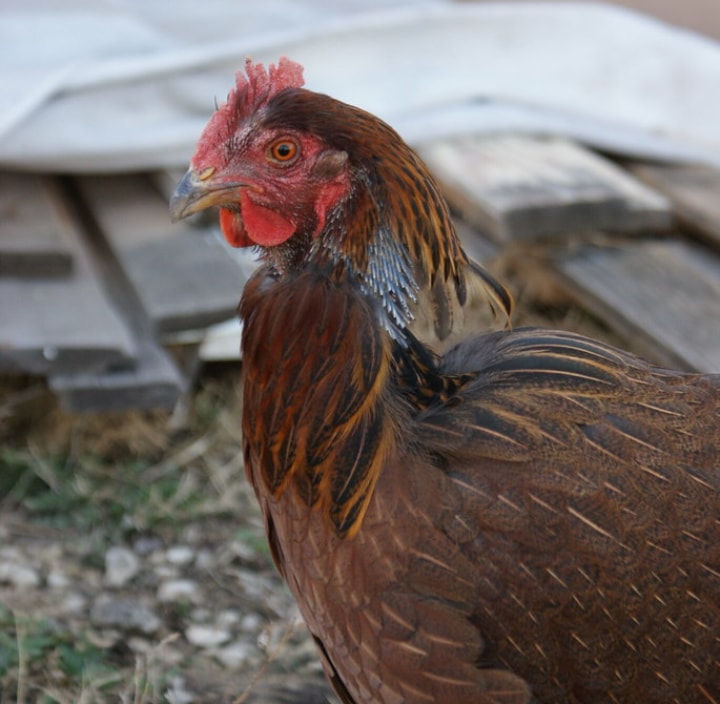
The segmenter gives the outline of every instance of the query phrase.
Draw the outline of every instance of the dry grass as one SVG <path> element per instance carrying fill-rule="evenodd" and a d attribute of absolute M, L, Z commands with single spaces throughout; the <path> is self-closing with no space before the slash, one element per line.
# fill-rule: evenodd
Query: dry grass
<path fill-rule="evenodd" d="M 179 429 L 169 413 L 132 413 L 105 415 L 75 415 L 63 413 L 40 379 L 2 378 L 0 384 L 0 546 L 36 544 L 44 551 L 53 540 L 82 547 L 89 568 L 101 568 L 105 548 L 139 534 L 157 534 L 168 546 L 179 542 L 190 525 L 208 533 L 208 540 L 219 539 L 217 522 L 239 513 L 249 515 L 251 500 L 244 481 L 239 439 L 238 370 L 221 369 L 206 374 L 192 397 L 186 422 Z M 135 704 L 183 701 L 179 694 L 173 699 L 173 672 L 162 656 L 178 636 L 163 637 L 146 652 L 134 658 L 130 653 L 112 654 L 100 643 L 95 644 L 77 620 L 64 618 L 58 605 L 40 600 L 42 591 L 4 589 L 0 585 L 0 645 L 0 704 L 125 702 Z M 237 525 L 229 524 L 226 538 L 232 537 Z M 251 525 L 251 529 L 259 541 L 259 525 Z"/>

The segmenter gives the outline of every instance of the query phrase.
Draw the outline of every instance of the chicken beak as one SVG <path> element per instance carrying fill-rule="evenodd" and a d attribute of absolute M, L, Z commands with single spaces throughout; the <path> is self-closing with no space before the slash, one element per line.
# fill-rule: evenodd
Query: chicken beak
<path fill-rule="evenodd" d="M 178 183 L 169 203 L 169 207 L 171 219 L 175 222 L 213 206 L 222 206 L 237 201 L 237 189 L 246 184 L 239 183 L 215 182 L 211 177 L 214 170 L 208 169 L 199 173 L 191 167 Z"/>

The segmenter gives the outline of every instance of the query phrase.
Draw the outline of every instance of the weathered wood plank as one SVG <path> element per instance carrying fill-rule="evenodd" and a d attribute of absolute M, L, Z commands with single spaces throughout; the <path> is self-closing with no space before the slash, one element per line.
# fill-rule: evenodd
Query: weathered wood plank
<path fill-rule="evenodd" d="M 164 333 L 203 327 L 234 316 L 246 277 L 219 240 L 215 229 L 198 229 L 170 222 L 166 200 L 158 193 L 145 176 L 89 176 L 79 180 L 79 186 L 98 225 L 137 293 L 143 306 L 159 332 Z"/>
<path fill-rule="evenodd" d="M 171 409 L 188 386 L 188 382 L 168 357 L 167 352 L 149 337 L 139 341 L 137 358 L 133 367 L 98 373 L 51 374 L 48 379 L 49 385 L 65 409 L 75 413 L 159 409 Z"/>
<path fill-rule="evenodd" d="M 120 411 L 132 409 L 171 408 L 188 386 L 187 380 L 167 351 L 156 340 L 155 327 L 112 248 L 98 230 L 96 222 L 87 211 L 76 188 L 70 187 L 67 191 L 85 228 L 84 249 L 95 270 L 102 278 L 107 297 L 119 308 L 133 341 L 136 353 L 132 365 L 123 365 L 103 370 L 77 370 L 72 373 L 56 372 L 50 373 L 48 379 L 50 387 L 67 409 L 76 412 Z"/>
<path fill-rule="evenodd" d="M 579 247 L 554 263 L 569 288 L 585 306 L 630 340 L 645 356 L 658 362 L 683 369 L 704 372 L 720 372 L 720 257 L 700 245 L 678 241 L 642 241 L 611 248 Z"/>
<path fill-rule="evenodd" d="M 72 256 L 67 240 L 71 226 L 68 215 L 59 198 L 52 179 L 35 175 L 4 172 L 0 172 L 0 276 L 25 277 L 67 276 L 72 269 Z"/>
<path fill-rule="evenodd" d="M 112 366 L 129 366 L 135 356 L 135 347 L 131 334 L 117 309 L 108 299 L 106 290 L 81 243 L 81 236 L 76 224 L 68 218 L 68 226 L 64 236 L 66 245 L 74 264 L 71 274 L 62 278 L 32 278 L 0 277 L 0 370 L 41 374 L 107 369 Z"/>
<path fill-rule="evenodd" d="M 640 179 L 667 197 L 672 203 L 681 222 L 696 232 L 715 248 L 720 248 L 720 170 L 701 165 L 677 165 L 631 164 L 630 169 Z"/>
<path fill-rule="evenodd" d="M 600 230 L 632 233 L 645 230 L 662 231 L 670 228 L 672 220 L 669 204 L 665 198 L 642 184 L 614 164 L 574 143 L 560 139 L 545 139 L 515 135 L 488 137 L 471 136 L 428 143 L 417 150 L 440 181 L 450 203 L 472 224 L 497 242 L 527 241 L 596 232 Z"/>

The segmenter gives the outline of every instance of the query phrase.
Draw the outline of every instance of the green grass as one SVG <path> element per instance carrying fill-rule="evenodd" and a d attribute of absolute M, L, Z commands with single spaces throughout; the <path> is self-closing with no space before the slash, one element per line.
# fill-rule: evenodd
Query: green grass
<path fill-rule="evenodd" d="M 34 618 L 28 615 L 15 613 L 0 605 L 0 702 L 25 702 L 30 691 L 36 689 L 29 684 L 37 672 L 44 672 L 43 681 L 56 683 L 59 692 L 66 688 L 68 682 L 82 683 L 86 694 L 91 690 L 98 693 L 118 683 L 125 677 L 107 651 L 92 644 L 83 636 L 66 632 L 54 621 L 44 618 Z M 32 691 L 33 700 L 41 704 L 65 704 L 65 695 L 52 696 L 51 686 L 46 686 L 43 691 Z"/>
<path fill-rule="evenodd" d="M 22 659 L 26 664 L 44 663 L 45 666 L 53 665 L 67 677 L 77 677 L 81 675 L 93 675 L 111 666 L 106 651 L 89 643 L 81 636 L 76 636 L 64 631 L 52 620 L 44 618 L 37 619 L 27 615 L 17 614 L 0 606 L 0 676 L 6 676 L 13 670 L 19 667 Z"/>
<path fill-rule="evenodd" d="M 72 462 L 63 457 L 51 456 L 39 457 L 27 451 L 4 448 L 0 450 L 0 495 L 5 497 L 0 506 L 22 508 L 33 522 L 62 529 L 89 531 L 101 530 L 107 542 L 118 541 L 129 533 L 154 530 L 179 525 L 206 516 L 224 512 L 211 485 L 201 468 L 188 466 L 182 467 L 170 463 L 156 464 L 144 459 L 128 459 L 116 463 L 91 455 Z"/>
<path fill-rule="evenodd" d="M 153 463 L 144 458 L 117 462 L 89 455 L 73 460 L 57 456 L 40 456 L 33 451 L 7 448 L 0 449 L 0 510 L 21 515 L 26 524 L 68 535 L 70 540 L 82 540 L 88 548 L 85 560 L 88 566 L 103 570 L 106 547 L 124 542 L 139 532 L 162 532 L 170 543 L 180 527 L 211 513 L 213 489 L 201 491 L 201 468 Z M 125 701 L 140 704 L 163 701 L 161 693 L 168 673 L 151 672 L 145 660 L 137 660 L 129 651 L 120 652 L 91 643 L 82 623 L 63 622 L 9 610 L 0 604 L 0 704 L 69 704 Z"/>
<path fill-rule="evenodd" d="M 237 435 L 238 415 L 217 389 L 231 389 L 227 383 L 196 395 L 188 430 L 175 434 L 168 426 L 168 417 L 134 414 L 109 418 L 44 414 L 53 419 L 46 429 L 32 418 L 44 418 L 33 412 L 28 422 L 14 422 L 31 432 L 14 432 L 11 423 L 0 438 L 0 511 L 5 519 L 11 519 L 11 536 L 36 536 L 40 539 L 81 543 L 82 564 L 96 573 L 104 571 L 104 555 L 110 545 L 129 544 L 140 534 L 158 535 L 166 546 L 182 541 L 182 531 L 192 524 L 202 531 L 204 525 L 235 514 L 244 480 Z M 163 694 L 174 671 L 158 654 L 164 643 L 155 643 L 146 654 L 137 655 L 121 639 L 108 647 L 80 613 L 56 618 L 42 614 L 59 612 L 40 601 L 35 609 L 30 590 L 11 609 L 0 603 L 0 704 L 103 704 L 107 703 L 152 704 L 165 701 Z M 41 586 L 37 596 L 47 599 L 48 589 Z M 178 605 L 178 629 L 185 619 Z"/>
<path fill-rule="evenodd" d="M 151 639 L 126 633 L 109 634 L 91 622 L 90 610 L 98 591 L 106 589 L 102 581 L 107 548 L 116 545 L 132 546 L 138 537 L 158 538 L 165 547 L 189 542 L 204 549 L 218 549 L 234 538 L 247 544 L 257 557 L 258 568 L 268 569 L 270 554 L 260 530 L 253 499 L 245 481 L 242 463 L 236 374 L 210 375 L 194 395 L 182 430 L 173 429 L 168 414 L 129 413 L 110 416 L 70 416 L 53 407 L 52 401 L 34 397 L 27 408 L 11 403 L 13 386 L 0 403 L 0 536 L 1 547 L 17 548 L 23 559 L 33 560 L 34 540 L 44 552 L 58 544 L 58 554 L 68 558 L 72 593 L 79 593 L 88 601 L 76 611 L 66 611 L 60 600 L 66 592 L 43 583 L 49 558 L 38 561 L 39 587 L 24 589 L 0 583 L 0 704 L 160 704 L 178 676 L 183 681 L 218 665 L 181 638 L 171 645 L 166 642 L 184 628 L 194 604 L 155 604 L 163 620 L 163 629 Z M 215 603 L 233 603 L 235 586 L 231 579 L 233 564 L 224 572 L 207 576 L 205 586 Z M 126 591 L 134 598 L 153 600 L 156 592 L 155 574 L 148 564 Z M 83 582 L 85 568 L 90 579 Z"/>

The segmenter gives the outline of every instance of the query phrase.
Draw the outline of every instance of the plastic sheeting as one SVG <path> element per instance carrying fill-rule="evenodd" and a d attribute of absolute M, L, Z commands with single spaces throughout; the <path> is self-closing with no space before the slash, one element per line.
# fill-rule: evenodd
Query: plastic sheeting
<path fill-rule="evenodd" d="M 272 63 L 283 54 L 304 64 L 307 86 L 368 109 L 386 119 L 411 143 L 459 133 L 508 131 L 566 135 L 614 152 L 659 158 L 696 160 L 720 166 L 720 44 L 615 6 L 590 3 L 465 3 L 346 0 L 266 0 L 254 3 L 237 0 L 9 0 L 0 9 L 0 167 L 55 171 L 109 171 L 185 166 L 216 99 L 222 101 L 246 57 Z"/>

